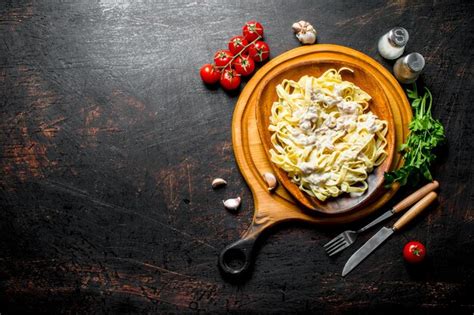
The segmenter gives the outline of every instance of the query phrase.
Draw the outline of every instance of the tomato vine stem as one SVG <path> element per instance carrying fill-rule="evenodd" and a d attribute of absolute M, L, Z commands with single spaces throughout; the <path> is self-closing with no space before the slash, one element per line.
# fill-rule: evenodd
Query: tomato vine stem
<path fill-rule="evenodd" d="M 224 70 L 231 65 L 234 60 L 238 57 L 241 56 L 244 51 L 246 51 L 247 48 L 254 44 L 260 39 L 263 37 L 259 35 L 258 36 L 258 37 L 250 43 L 245 46 L 241 51 L 232 57 L 232 58 L 225 66 L 215 67 L 216 68 L 221 71 L 221 78 L 223 74 L 223 71 L 220 70 Z M 240 75 L 239 73 L 238 75 Z"/>

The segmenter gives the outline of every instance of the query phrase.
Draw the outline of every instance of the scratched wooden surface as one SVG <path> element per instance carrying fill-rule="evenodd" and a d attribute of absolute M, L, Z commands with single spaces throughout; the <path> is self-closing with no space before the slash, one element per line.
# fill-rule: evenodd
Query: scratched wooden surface
<path fill-rule="evenodd" d="M 474 308 L 473 293 L 473 127 L 473 1 L 137 1 L 121 0 L 87 1 L 38 1 L 2 0 L 0 6 L 0 88 L 1 92 L 0 147 L 0 313 L 44 313 L 263 312 L 379 313 L 399 308 L 409 313 L 472 314 Z M 217 253 L 238 237 L 250 224 L 253 208 L 251 195 L 236 166 L 232 151 L 230 122 L 237 95 L 208 89 L 201 84 L 197 71 L 232 36 L 238 34 L 244 21 L 255 18 L 266 26 L 266 38 L 275 56 L 299 45 L 289 27 L 300 18 L 311 21 L 319 31 L 319 42 L 344 45 L 360 50 L 389 66 L 376 52 L 376 39 L 392 26 L 402 25 L 412 33 L 407 51 L 418 51 L 426 57 L 427 67 L 422 79 L 431 89 L 435 97 L 434 114 L 446 125 L 448 141 L 434 169 L 441 186 L 439 202 L 405 231 L 391 239 L 345 280 L 339 274 L 352 249 L 330 260 L 320 246 L 342 230 L 288 224 L 261 240 L 253 274 L 238 283 L 224 280 L 216 267 Z M 400 255 L 403 244 L 412 238 L 426 243 L 429 257 L 421 268 L 407 268 Z M 243 206 L 236 215 L 222 209 L 221 199 L 236 196 L 243 197 Z M 230 185 L 216 192 L 210 188 L 210 180 L 217 176 L 226 178 Z M 405 188 L 396 199 L 410 191 Z"/>

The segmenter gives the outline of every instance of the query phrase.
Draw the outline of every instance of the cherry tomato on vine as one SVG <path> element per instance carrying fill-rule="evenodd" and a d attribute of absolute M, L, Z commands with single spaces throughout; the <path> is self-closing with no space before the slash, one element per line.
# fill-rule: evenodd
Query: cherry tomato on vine
<path fill-rule="evenodd" d="M 426 250 L 425 246 L 421 243 L 417 241 L 410 241 L 404 246 L 403 251 L 403 255 L 405 260 L 410 263 L 418 263 L 424 260 L 426 254 Z"/>
<path fill-rule="evenodd" d="M 241 79 L 237 72 L 233 69 L 225 69 L 220 78 L 220 83 L 222 87 L 226 90 L 233 90 L 239 87 L 241 80 Z"/>
<path fill-rule="evenodd" d="M 247 42 L 251 42 L 255 40 L 259 37 L 263 38 L 264 31 L 263 27 L 259 22 L 253 21 L 249 21 L 244 25 L 242 30 L 243 32 L 244 37 L 249 41 Z"/>
<path fill-rule="evenodd" d="M 243 76 L 247 76 L 253 73 L 255 68 L 255 63 L 253 59 L 248 56 L 239 56 L 234 60 L 233 65 L 233 66 L 237 72 L 239 74 Z"/>
<path fill-rule="evenodd" d="M 206 83 L 207 84 L 213 84 L 219 81 L 221 74 L 219 70 L 215 68 L 215 66 L 210 64 L 206 64 L 202 66 L 200 70 L 200 74 L 202 81 Z"/>
<path fill-rule="evenodd" d="M 220 50 L 215 53 L 214 58 L 215 65 L 218 67 L 223 67 L 227 65 L 232 59 L 234 55 L 229 51 L 227 50 Z"/>
<path fill-rule="evenodd" d="M 248 44 L 248 43 L 247 39 L 243 36 L 233 36 L 229 41 L 228 46 L 231 53 L 235 55 L 241 52 Z M 247 51 L 242 52 L 245 54 L 246 52 Z"/>
<path fill-rule="evenodd" d="M 250 46 L 249 51 L 249 56 L 254 60 L 258 62 L 261 62 L 266 60 L 269 56 L 270 50 L 268 44 L 262 41 L 257 41 L 254 45 Z"/>

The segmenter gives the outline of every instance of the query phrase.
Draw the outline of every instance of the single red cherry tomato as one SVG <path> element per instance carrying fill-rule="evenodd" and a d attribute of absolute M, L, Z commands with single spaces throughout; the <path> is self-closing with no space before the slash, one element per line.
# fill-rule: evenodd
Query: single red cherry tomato
<path fill-rule="evenodd" d="M 202 66 L 200 70 L 200 74 L 202 81 L 206 83 L 207 84 L 213 84 L 219 81 L 221 74 L 219 70 L 215 68 L 215 66 L 210 64 L 206 64 Z"/>
<path fill-rule="evenodd" d="M 235 55 L 241 52 L 248 44 L 248 43 L 247 39 L 243 36 L 235 36 L 231 38 L 228 44 L 229 49 L 231 53 Z M 245 51 L 242 53 L 246 53 Z"/>
<path fill-rule="evenodd" d="M 264 31 L 263 27 L 259 22 L 253 21 L 248 21 L 243 27 L 243 34 L 248 41 L 248 42 L 252 42 L 253 41 L 259 37 L 263 38 Z"/>
<path fill-rule="evenodd" d="M 214 58 L 215 65 L 218 67 L 223 67 L 227 65 L 232 59 L 233 55 L 234 56 L 230 51 L 226 50 L 220 50 L 215 53 Z"/>
<path fill-rule="evenodd" d="M 405 260 L 410 263 L 418 263 L 424 260 L 426 254 L 426 250 L 425 246 L 421 243 L 417 241 L 410 241 L 404 246 L 403 251 L 403 255 Z"/>
<path fill-rule="evenodd" d="M 243 76 L 247 76 L 253 73 L 255 68 L 255 63 L 253 59 L 248 56 L 239 56 L 234 60 L 233 65 L 238 74 L 239 74 Z"/>
<path fill-rule="evenodd" d="M 265 61 L 269 56 L 270 50 L 268 44 L 262 41 L 257 41 L 254 45 L 250 46 L 249 51 L 249 56 L 256 61 L 259 62 Z"/>
<path fill-rule="evenodd" d="M 240 76 L 238 74 L 234 69 L 228 69 L 225 69 L 220 78 L 220 83 L 222 87 L 226 90 L 233 90 L 238 88 L 240 84 L 241 80 Z"/>

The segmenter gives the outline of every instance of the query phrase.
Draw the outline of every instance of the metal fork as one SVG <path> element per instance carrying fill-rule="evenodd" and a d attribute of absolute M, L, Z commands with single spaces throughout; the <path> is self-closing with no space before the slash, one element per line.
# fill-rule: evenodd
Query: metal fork
<path fill-rule="evenodd" d="M 359 233 L 361 233 L 381 222 L 387 219 L 393 215 L 400 212 L 404 210 L 416 202 L 421 199 L 430 192 L 436 189 L 439 185 L 438 181 L 434 181 L 426 185 L 416 191 L 401 201 L 391 209 L 386 212 L 362 228 L 356 231 L 347 230 L 338 235 L 326 244 L 325 243 L 324 248 L 329 256 L 332 256 L 340 252 L 354 243 Z"/>

